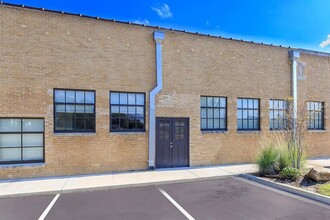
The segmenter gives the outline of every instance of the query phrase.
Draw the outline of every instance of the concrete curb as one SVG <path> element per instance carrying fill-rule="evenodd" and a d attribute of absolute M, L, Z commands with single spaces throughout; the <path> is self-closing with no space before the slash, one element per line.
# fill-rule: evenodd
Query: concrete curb
<path fill-rule="evenodd" d="M 239 174 L 238 176 L 248 180 L 256 182 L 260 184 L 264 185 L 280 190 L 294 194 L 319 202 L 329 205 L 330 205 L 330 197 L 322 195 L 312 192 L 302 189 L 301 189 L 291 186 L 279 183 L 277 183 L 267 180 L 248 174 Z"/>

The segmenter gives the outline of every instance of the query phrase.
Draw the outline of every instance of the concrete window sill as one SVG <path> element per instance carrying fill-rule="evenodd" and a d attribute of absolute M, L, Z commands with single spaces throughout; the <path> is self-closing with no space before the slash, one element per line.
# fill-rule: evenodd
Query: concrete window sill
<path fill-rule="evenodd" d="M 21 163 L 23 164 L 4 164 L 0 165 L 0 169 L 13 168 L 22 168 L 37 167 L 44 167 L 45 165 L 45 163 L 25 163 L 27 164 Z"/>
<path fill-rule="evenodd" d="M 54 133 L 54 136 L 95 136 L 96 134 L 95 132 L 87 133 L 81 133 L 77 132 L 79 133 Z"/>
<path fill-rule="evenodd" d="M 108 133 L 112 136 L 113 135 L 146 135 L 146 134 L 145 130 L 144 132 L 112 132 Z"/>
<path fill-rule="evenodd" d="M 257 133 L 261 133 L 261 130 L 245 130 L 247 131 L 241 130 L 243 131 L 237 131 L 238 134 L 242 134 Z"/>
<path fill-rule="evenodd" d="M 308 130 L 308 132 L 313 133 L 323 133 L 328 131 L 324 129 L 322 130 Z"/>
<path fill-rule="evenodd" d="M 216 133 L 224 134 L 228 134 L 228 130 L 224 130 L 220 131 L 221 130 L 217 131 L 201 131 L 202 134 L 213 134 L 211 133 L 218 134 Z"/>

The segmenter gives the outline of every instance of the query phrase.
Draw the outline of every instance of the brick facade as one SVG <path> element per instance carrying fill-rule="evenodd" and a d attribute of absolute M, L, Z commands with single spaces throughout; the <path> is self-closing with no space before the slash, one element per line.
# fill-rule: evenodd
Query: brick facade
<path fill-rule="evenodd" d="M 0 166 L 0 179 L 45 176 L 53 176 L 144 169 L 148 169 L 148 105 L 149 93 L 156 84 L 155 45 L 152 35 L 156 28 L 132 25 L 61 14 L 1 5 L 0 14 L 1 57 L 0 62 L 0 91 L 2 95 L 0 101 L 0 117 L 41 117 L 45 119 L 45 163 L 41 165 L 21 166 Z M 156 117 L 190 117 L 190 166 L 218 164 L 252 162 L 259 150 L 258 142 L 263 133 L 269 133 L 268 99 L 282 99 L 290 96 L 291 90 L 290 62 L 288 58 L 288 48 L 251 43 L 165 30 L 165 39 L 163 43 L 163 88 L 156 98 Z M 62 134 L 54 133 L 53 88 L 85 89 L 96 90 L 96 132 L 89 134 Z M 146 93 L 146 133 L 109 133 L 109 91 L 140 92 Z M 330 93 L 329 56 L 319 56 L 311 54 L 302 54 L 300 61 L 306 63 L 306 80 L 298 81 L 300 97 L 314 95 L 316 101 L 330 102 Z M 228 131 L 215 133 L 200 131 L 200 95 L 228 97 Z M 261 99 L 261 132 L 236 132 L 236 97 L 257 98 Z M 318 132 L 309 132 L 307 137 L 308 145 L 307 153 L 311 157 L 330 156 L 329 134 L 327 130 Z M 325 128 L 329 124 L 326 107 L 325 114 Z"/>

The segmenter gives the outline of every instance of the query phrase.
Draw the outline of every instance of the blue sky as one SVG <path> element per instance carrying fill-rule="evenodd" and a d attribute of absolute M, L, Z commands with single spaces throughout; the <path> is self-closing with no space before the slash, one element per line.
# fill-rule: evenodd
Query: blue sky
<path fill-rule="evenodd" d="M 112 19 L 142 23 L 155 26 L 159 26 L 190 31 L 254 41 L 321 51 L 330 52 L 330 0 L 268 0 L 264 1 L 260 0 L 206 0 L 202 1 L 186 0 L 166 0 L 162 1 L 144 0 L 132 0 L 128 1 L 120 0 L 78 0 L 8 0 L 4 2 L 45 8 L 107 18 Z"/>

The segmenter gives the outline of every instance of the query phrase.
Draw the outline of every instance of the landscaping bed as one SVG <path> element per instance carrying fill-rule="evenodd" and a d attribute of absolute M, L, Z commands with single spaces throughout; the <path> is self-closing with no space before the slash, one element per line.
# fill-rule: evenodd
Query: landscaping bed
<path fill-rule="evenodd" d="M 330 181 L 319 181 L 317 182 L 306 177 L 305 174 L 310 170 L 308 170 L 304 172 L 303 171 L 301 176 L 295 180 L 282 178 L 278 175 L 266 176 L 260 175 L 259 173 L 255 173 L 251 174 L 257 177 L 270 181 L 277 183 L 279 183 L 289 185 L 298 188 L 328 196 L 330 196 Z"/>

